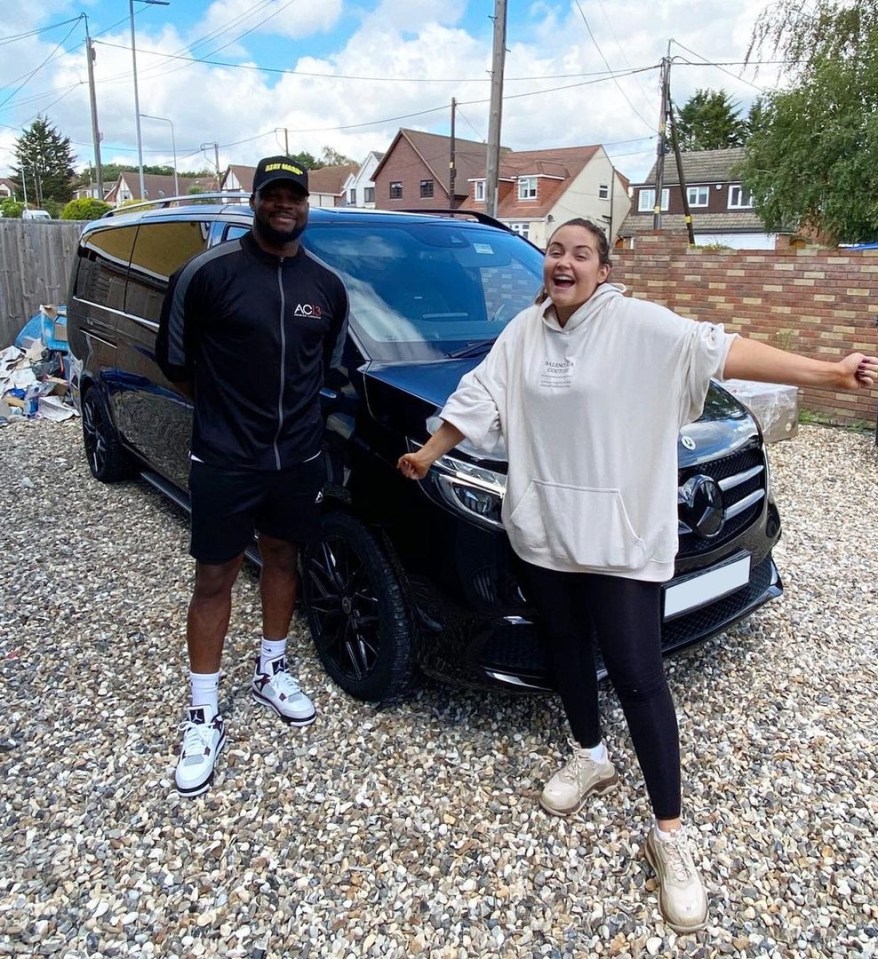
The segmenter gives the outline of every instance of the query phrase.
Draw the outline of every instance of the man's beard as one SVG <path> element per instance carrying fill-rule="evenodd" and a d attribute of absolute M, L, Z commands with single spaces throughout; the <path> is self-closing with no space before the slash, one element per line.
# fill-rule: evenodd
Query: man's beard
<path fill-rule="evenodd" d="M 267 217 L 254 217 L 254 224 L 260 237 L 271 246 L 283 246 L 297 239 L 304 231 L 307 225 L 307 221 L 292 229 L 284 231 L 278 230 L 271 225 Z"/>

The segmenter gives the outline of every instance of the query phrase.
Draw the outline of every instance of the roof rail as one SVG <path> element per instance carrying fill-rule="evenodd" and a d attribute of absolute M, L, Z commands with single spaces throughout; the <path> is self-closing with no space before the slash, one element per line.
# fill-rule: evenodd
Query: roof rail
<path fill-rule="evenodd" d="M 172 206 L 197 205 L 203 202 L 214 202 L 218 200 L 237 201 L 242 204 L 248 200 L 250 195 L 243 191 L 220 191 L 208 193 L 196 193 L 180 196 L 164 197 L 160 199 L 143 201 L 114 208 L 103 214 L 102 218 L 149 208 L 164 209 Z"/>
<path fill-rule="evenodd" d="M 418 214 L 417 213 L 436 215 L 444 215 L 452 217 L 459 216 L 468 216 L 480 223 L 496 227 L 504 230 L 508 232 L 515 232 L 505 223 L 483 212 L 469 209 L 443 209 L 421 208 L 419 209 L 408 209 L 399 212 Z"/>

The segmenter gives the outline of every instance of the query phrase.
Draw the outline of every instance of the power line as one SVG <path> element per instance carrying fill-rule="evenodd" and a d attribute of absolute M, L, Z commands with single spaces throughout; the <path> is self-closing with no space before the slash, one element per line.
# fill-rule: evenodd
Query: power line
<path fill-rule="evenodd" d="M 575 0 L 576 6 L 585 25 L 587 31 L 598 53 L 610 72 L 613 73 L 607 60 L 599 46 L 596 40 L 579 2 L 579 0 Z M 645 120 L 638 111 L 614 76 L 613 78 L 617 88 L 632 110 L 639 119 L 648 126 L 650 126 L 649 121 Z"/>

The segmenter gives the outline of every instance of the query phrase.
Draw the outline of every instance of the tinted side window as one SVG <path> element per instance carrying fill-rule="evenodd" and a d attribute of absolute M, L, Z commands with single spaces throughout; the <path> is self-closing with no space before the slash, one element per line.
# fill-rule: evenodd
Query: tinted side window
<path fill-rule="evenodd" d="M 210 223 L 189 220 L 182 221 L 140 224 L 131 261 L 125 310 L 130 314 L 158 323 L 169 276 L 186 261 L 206 248 Z"/>
<path fill-rule="evenodd" d="M 95 231 L 86 235 L 77 250 L 78 264 L 74 293 L 76 298 L 120 311 L 124 309 L 125 281 L 137 226 L 128 226 Z"/>

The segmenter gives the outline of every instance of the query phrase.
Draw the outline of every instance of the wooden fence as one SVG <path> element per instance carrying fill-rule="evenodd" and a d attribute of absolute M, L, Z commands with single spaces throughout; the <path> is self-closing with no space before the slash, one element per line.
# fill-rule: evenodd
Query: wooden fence
<path fill-rule="evenodd" d="M 58 304 L 66 302 L 70 268 L 74 258 L 78 239 L 84 225 L 83 221 L 28 221 L 0 218 L 0 349 L 10 345 L 28 319 L 38 312 L 41 304 Z"/>

